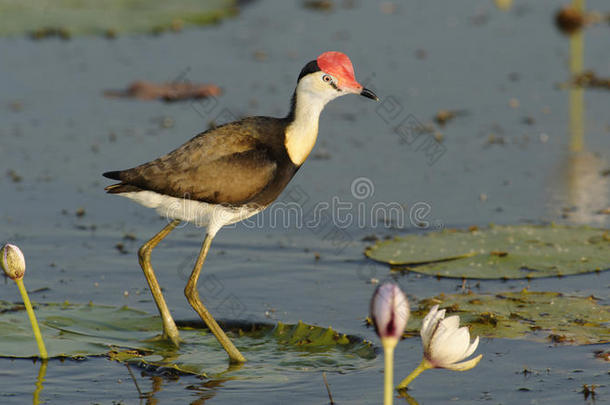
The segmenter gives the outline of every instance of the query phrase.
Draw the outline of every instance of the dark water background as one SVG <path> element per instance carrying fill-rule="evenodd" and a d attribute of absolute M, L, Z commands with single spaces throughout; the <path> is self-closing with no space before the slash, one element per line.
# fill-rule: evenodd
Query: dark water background
<path fill-rule="evenodd" d="M 585 147 L 577 159 L 569 157 L 569 94 L 557 85 L 568 80 L 569 40 L 554 28 L 552 17 L 561 1 L 516 2 L 509 12 L 500 11 L 490 2 L 398 2 L 393 13 L 385 13 L 380 3 L 359 1 L 353 9 L 339 5 L 330 14 L 306 10 L 300 2 L 258 1 L 244 8 L 239 16 L 215 26 L 159 36 L 123 36 L 111 41 L 96 37 L 38 41 L 21 38 L 0 38 L 0 220 L 3 238 L 21 246 L 28 259 L 27 287 L 31 290 L 46 289 L 31 296 L 34 301 L 95 303 L 130 306 L 153 313 L 154 307 L 135 256 L 138 246 L 164 226 L 164 218 L 127 200 L 104 194 L 102 171 L 126 168 L 166 153 L 207 127 L 209 121 L 244 115 L 285 115 L 298 72 L 304 64 L 325 50 L 341 50 L 352 58 L 358 79 L 373 87 L 386 104 L 376 104 L 360 97 L 345 97 L 330 104 L 322 115 L 317 147 L 282 198 L 285 202 L 305 194 L 307 207 L 334 200 L 352 204 L 351 212 L 359 221 L 342 230 L 343 243 L 327 236 L 335 228 L 327 221 L 315 229 L 269 225 L 270 217 L 262 216 L 260 227 L 239 226 L 219 232 L 204 268 L 204 275 L 213 275 L 223 288 L 204 299 L 216 317 L 293 322 L 301 320 L 376 340 L 373 331 L 362 326 L 374 286 L 368 280 L 391 278 L 387 267 L 363 259 L 364 236 L 421 232 L 414 222 L 428 222 L 431 228 L 552 221 L 608 226 L 608 216 L 595 214 L 609 202 L 608 178 L 596 175 L 609 167 L 608 93 L 598 90 L 585 91 Z M 603 347 L 554 347 L 548 344 L 498 339 L 481 341 L 478 351 L 485 355 L 479 366 L 468 372 L 428 371 L 413 383 L 412 396 L 421 403 L 572 404 L 583 403 L 582 384 L 600 384 L 596 403 L 608 402 L 608 366 L 592 354 Z M 142 390 L 156 392 L 153 403 L 238 403 L 328 403 L 320 370 L 287 371 L 280 380 L 260 383 L 255 380 L 207 381 L 192 377 L 143 376 L 135 369 Z M 125 367 L 102 358 L 49 363 L 41 399 L 49 403 L 140 403 Z M 153 252 L 153 263 L 174 316 L 179 320 L 195 317 L 181 292 L 202 239 L 202 230 L 189 226 L 174 232 Z M 143 102 L 103 98 L 102 90 L 123 87 L 137 78 L 158 81 L 181 80 L 216 83 L 226 91 L 215 104 Z M 593 275 L 528 281 L 481 281 L 477 291 L 549 290 L 608 299 L 609 272 Z M 375 403 L 381 400 L 382 356 L 360 370 L 327 375 L 337 403 Z M 394 130 L 405 118 L 427 125 L 441 108 L 467 111 L 441 129 L 443 155 L 433 157 L 402 139 Z M 0 403 L 12 405 L 30 402 L 39 365 L 28 361 L 2 360 L 0 370 Z M 602 74 L 610 72 L 608 26 L 596 26 L 586 31 L 584 66 Z M 394 276 L 412 299 L 459 291 L 461 282 L 413 275 Z M 403 221 L 393 228 L 373 223 L 369 215 L 375 202 L 395 202 L 405 207 Z M 410 338 L 397 347 L 396 378 L 406 375 L 421 359 L 420 341 Z M 351 191 L 354 180 L 363 177 L 374 188 L 360 200 Z M 19 301 L 16 290 L 8 283 L 2 287 L 2 299 Z M 413 222 L 408 215 L 412 206 L 425 208 Z M 12 169 L 23 179 L 16 183 L 3 174 Z M 589 9 L 603 9 L 604 1 L 588 1 Z M 114 246 L 120 242 L 130 254 L 121 254 Z M 578 182 L 572 173 L 591 174 Z M 122 240 L 127 233 L 137 236 L 135 241 Z M 20 112 L 10 107 L 14 101 L 22 104 Z M 85 216 L 74 215 L 82 206 Z"/>

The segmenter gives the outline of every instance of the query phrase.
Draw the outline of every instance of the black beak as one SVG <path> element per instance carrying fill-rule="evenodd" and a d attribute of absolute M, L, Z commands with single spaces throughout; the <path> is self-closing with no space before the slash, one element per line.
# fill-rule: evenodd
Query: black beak
<path fill-rule="evenodd" d="M 379 99 L 375 94 L 375 93 L 370 90 L 366 88 L 363 88 L 360 94 L 361 95 L 365 97 L 369 98 L 376 101 L 379 101 Z"/>

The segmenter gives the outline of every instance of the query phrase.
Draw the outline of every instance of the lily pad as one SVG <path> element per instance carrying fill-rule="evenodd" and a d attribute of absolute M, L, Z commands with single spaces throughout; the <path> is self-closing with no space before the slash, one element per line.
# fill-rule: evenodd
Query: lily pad
<path fill-rule="evenodd" d="M 419 335 L 422 320 L 432 306 L 438 304 L 440 308 L 445 308 L 448 315 L 459 315 L 462 324 L 470 327 L 471 335 L 492 338 L 524 339 L 538 341 L 579 345 L 606 343 L 610 342 L 610 306 L 601 304 L 596 298 L 569 296 L 554 292 L 532 292 L 525 290 L 519 292 L 502 292 L 494 294 L 463 294 L 441 295 L 420 301 L 418 309 L 412 312 L 407 325 L 406 336 Z"/>
<path fill-rule="evenodd" d="M 162 327 L 159 317 L 126 307 L 62 304 L 39 304 L 36 313 L 50 357 L 82 358 L 88 356 L 107 356 L 113 359 L 156 368 L 160 368 L 201 375 L 212 375 L 225 371 L 227 364 L 227 355 L 215 338 L 200 322 L 177 321 L 183 341 L 179 349 L 158 337 Z M 266 372 L 276 366 L 278 371 L 275 378 L 280 378 L 279 370 L 287 367 L 294 370 L 319 369 L 342 371 L 364 367 L 370 359 L 376 358 L 374 345 L 360 338 L 339 333 L 332 329 L 300 323 L 294 324 L 236 323 L 221 323 L 227 333 L 253 366 L 246 366 L 244 375 L 248 377 L 273 378 L 261 369 L 260 364 L 266 364 Z M 27 358 L 36 357 L 38 353 L 29 322 L 23 306 L 0 301 L 0 357 Z"/>
<path fill-rule="evenodd" d="M 365 251 L 366 255 L 374 260 L 391 264 L 395 270 L 408 270 L 440 277 L 488 279 L 511 279 L 562 276 L 600 271 L 610 268 L 610 234 L 608 230 L 585 227 L 574 227 L 558 225 L 539 226 L 529 225 L 491 226 L 485 229 L 459 230 L 446 230 L 418 235 L 409 235 L 378 243 Z"/>
<path fill-rule="evenodd" d="M 98 34 L 113 35 L 118 33 L 158 32 L 168 29 L 178 30 L 187 25 L 203 25 L 215 22 L 222 18 L 236 13 L 236 2 L 232 0 L 209 0 L 205 1 L 193 0 L 164 1 L 160 0 L 82 0 L 76 1 L 66 0 L 30 1 L 0 0 L 0 13 L 3 17 L 3 22 L 0 26 L 0 35 L 10 35 L 30 33 L 37 37 L 49 35 L 58 35 L 65 38 L 77 34 Z"/>

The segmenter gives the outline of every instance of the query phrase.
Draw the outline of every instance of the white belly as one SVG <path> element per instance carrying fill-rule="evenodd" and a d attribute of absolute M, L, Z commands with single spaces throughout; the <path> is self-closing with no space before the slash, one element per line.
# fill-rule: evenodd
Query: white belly
<path fill-rule="evenodd" d="M 146 207 L 153 208 L 162 216 L 168 219 L 177 219 L 193 223 L 199 227 L 206 227 L 209 235 L 214 236 L 219 229 L 226 225 L 232 224 L 243 220 L 256 214 L 264 209 L 264 207 L 257 208 L 247 207 L 229 207 L 186 199 L 178 198 L 157 193 L 152 191 L 138 191 L 136 192 L 129 192 L 120 194 Z"/>

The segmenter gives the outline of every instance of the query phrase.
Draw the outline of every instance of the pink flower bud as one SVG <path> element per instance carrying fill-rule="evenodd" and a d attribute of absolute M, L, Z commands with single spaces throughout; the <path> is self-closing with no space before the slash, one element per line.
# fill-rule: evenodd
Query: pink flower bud
<path fill-rule="evenodd" d="M 371 301 L 370 310 L 370 315 L 375 327 L 377 333 L 382 340 L 387 339 L 393 339 L 397 342 L 401 337 L 406 325 L 410 313 L 408 301 L 405 295 L 397 285 L 392 283 L 384 283 L 376 289 Z"/>

